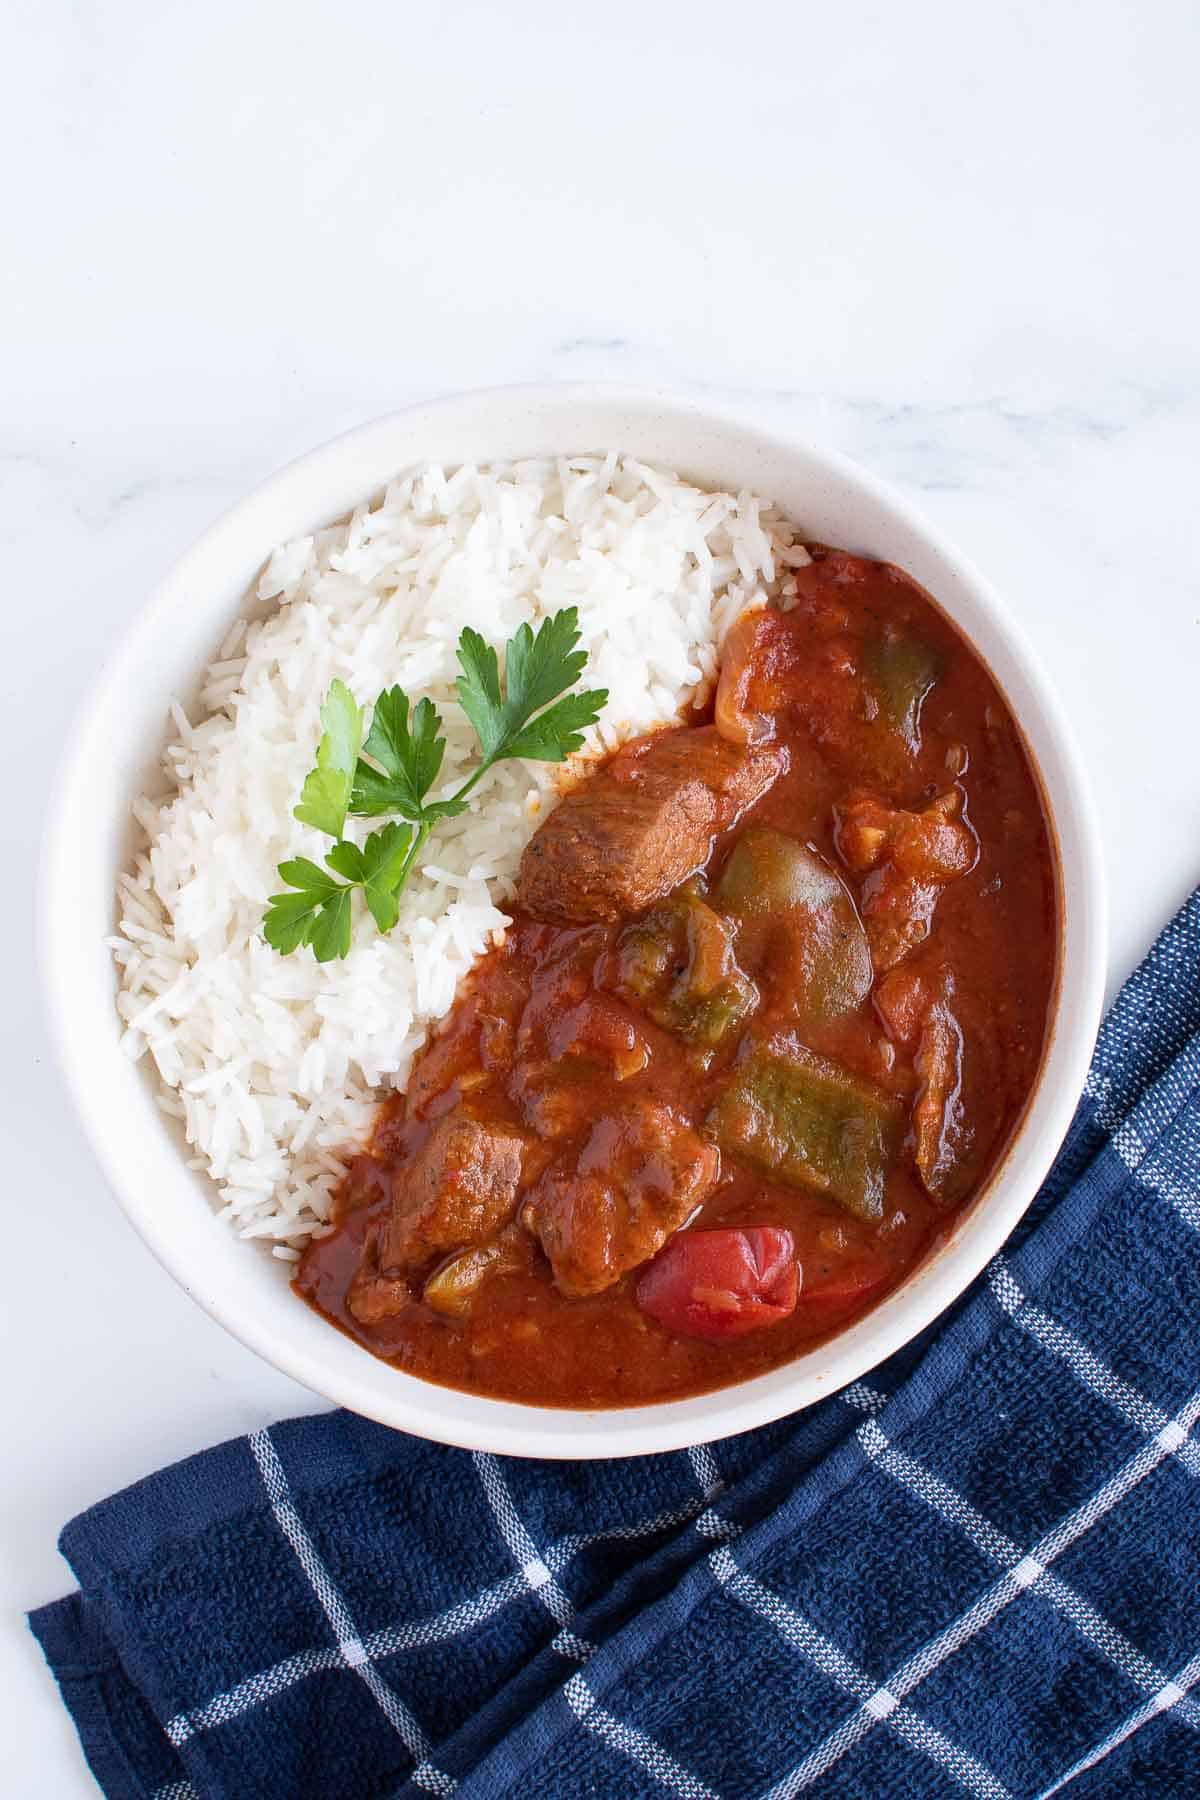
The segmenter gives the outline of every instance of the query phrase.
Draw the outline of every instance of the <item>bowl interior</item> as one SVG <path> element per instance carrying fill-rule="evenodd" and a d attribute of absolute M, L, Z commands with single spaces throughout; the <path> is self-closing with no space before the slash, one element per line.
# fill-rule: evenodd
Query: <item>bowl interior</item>
<path fill-rule="evenodd" d="M 665 1450 L 738 1432 L 812 1403 L 861 1375 L 910 1338 L 956 1297 L 999 1246 L 1032 1198 L 1066 1130 L 1084 1079 L 1100 1012 L 1105 938 L 1100 860 L 1085 785 L 1058 704 L 1019 633 L 983 580 L 908 504 L 848 461 L 663 393 L 576 386 L 502 389 L 430 403 L 378 420 L 324 446 L 274 476 L 215 524 L 172 568 L 105 667 L 63 762 L 44 851 L 40 950 L 55 1039 L 75 1102 L 110 1183 L 134 1226 L 187 1292 L 247 1345 L 319 1394 L 389 1425 L 451 1443 L 512 1454 L 596 1457 Z M 688 1400 L 613 1411 L 562 1411 L 501 1402 L 437 1388 L 390 1368 L 334 1331 L 290 1293 L 286 1265 L 238 1239 L 214 1215 L 208 1179 L 185 1166 L 182 1136 L 155 1104 L 153 1076 L 119 1049 L 113 963 L 103 940 L 114 931 L 114 885 L 137 840 L 128 809 L 136 793 L 159 790 L 170 697 L 189 698 L 274 545 L 335 520 L 411 463 L 503 460 L 614 447 L 682 472 L 702 485 L 753 489 L 773 498 L 815 538 L 898 563 L 925 586 L 988 662 L 1025 733 L 1042 777 L 1060 851 L 1064 935 L 1058 999 L 1041 1078 L 1021 1129 L 990 1186 L 948 1239 L 883 1303 L 828 1344 L 748 1383 Z"/>

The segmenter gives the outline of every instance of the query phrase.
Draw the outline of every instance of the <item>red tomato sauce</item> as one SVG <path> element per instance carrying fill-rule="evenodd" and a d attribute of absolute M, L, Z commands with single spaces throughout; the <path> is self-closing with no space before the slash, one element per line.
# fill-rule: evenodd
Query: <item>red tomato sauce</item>
<path fill-rule="evenodd" d="M 511 930 L 475 967 L 403 1094 L 387 1101 L 339 1196 L 335 1230 L 305 1251 L 294 1285 L 329 1320 L 405 1372 L 474 1393 L 564 1407 L 605 1407 L 672 1399 L 751 1378 L 829 1338 L 896 1286 L 971 1206 L 1004 1153 L 1037 1081 L 1056 976 L 1059 924 L 1055 855 L 1038 781 L 1011 712 L 981 660 L 918 586 L 891 566 L 817 549 L 789 610 L 745 615 L 728 636 L 715 703 L 684 726 L 618 752 L 551 815 L 526 853 Z"/>

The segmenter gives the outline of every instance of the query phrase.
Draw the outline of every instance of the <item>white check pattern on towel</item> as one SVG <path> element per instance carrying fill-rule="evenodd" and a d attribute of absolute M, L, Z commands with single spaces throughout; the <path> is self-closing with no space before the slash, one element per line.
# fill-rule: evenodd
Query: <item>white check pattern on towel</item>
<path fill-rule="evenodd" d="M 1025 1300 L 1001 1256 L 987 1271 L 996 1303 L 1099 1395 L 1146 1434 L 1148 1441 L 1101 1488 L 1025 1551 L 943 1482 L 889 1442 L 875 1418 L 887 1397 L 858 1382 L 839 1397 L 869 1415 L 856 1434 L 863 1453 L 964 1532 L 1003 1572 L 976 1602 L 880 1684 L 789 1605 L 739 1568 L 726 1542 L 708 1554 L 713 1580 L 774 1626 L 784 1640 L 834 1679 L 859 1706 L 764 1793 L 763 1800 L 788 1800 L 815 1782 L 880 1724 L 932 1759 L 970 1794 L 998 1800 L 1010 1792 L 995 1774 L 907 1705 L 908 1697 L 928 1675 L 1033 1586 L 1147 1695 L 1147 1702 L 1044 1790 L 1047 1800 L 1165 1710 L 1200 1729 L 1200 1707 L 1190 1694 L 1200 1680 L 1200 1654 L 1172 1676 L 1159 1668 L 1093 1607 L 1050 1571 L 1051 1562 L 1116 1506 L 1168 1455 L 1196 1475 L 1200 1451 L 1190 1434 L 1200 1415 L 1200 1392 L 1172 1419 L 1121 1381 L 1086 1346 Z M 481 1484 L 516 1567 L 514 1574 L 431 1620 L 406 1623 L 360 1636 L 347 1606 L 325 1568 L 297 1512 L 268 1430 L 249 1440 L 277 1521 L 295 1553 L 336 1640 L 284 1660 L 167 1723 L 167 1734 L 176 1747 L 267 1701 L 306 1676 L 341 1666 L 362 1679 L 418 1764 L 410 1779 L 428 1792 L 449 1795 L 457 1783 L 435 1764 L 426 1732 L 374 1664 L 407 1648 L 464 1634 L 525 1593 L 532 1592 L 559 1628 L 551 1644 L 566 1660 L 585 1662 L 597 1647 L 569 1629 L 575 1608 L 558 1577 L 586 1545 L 605 1535 L 648 1536 L 690 1521 L 701 1536 L 734 1539 L 740 1529 L 711 1506 L 724 1487 L 712 1445 L 696 1446 L 689 1454 L 700 1492 L 698 1503 L 603 1535 L 565 1537 L 541 1551 L 518 1514 L 497 1458 L 480 1453 L 473 1457 Z M 661 1788 L 692 1800 L 707 1800 L 713 1791 L 642 1730 L 626 1724 L 602 1706 L 580 1669 L 563 1684 L 563 1698 L 583 1725 L 650 1775 Z M 159 1790 L 154 1800 L 191 1800 L 195 1790 L 185 1781 Z"/>
<path fill-rule="evenodd" d="M 875 1681 L 793 1608 L 740 1568 L 726 1541 L 708 1555 L 713 1580 L 774 1627 L 792 1648 L 831 1676 L 858 1706 L 767 1791 L 762 1800 L 789 1800 L 816 1781 L 881 1724 L 947 1772 L 968 1794 L 999 1800 L 1010 1792 L 993 1772 L 914 1711 L 907 1699 L 932 1671 L 1034 1586 L 1147 1697 L 1146 1702 L 1044 1790 L 1047 1800 L 1166 1710 L 1200 1729 L 1200 1705 L 1190 1695 L 1200 1679 L 1200 1654 L 1173 1674 L 1161 1669 L 1090 1603 L 1052 1573 L 1050 1563 L 1122 1501 L 1166 1456 L 1175 1457 L 1192 1476 L 1200 1473 L 1200 1449 L 1190 1435 L 1200 1415 L 1200 1392 L 1173 1419 L 1121 1380 L 1084 1343 L 1026 1300 L 1002 1256 L 987 1271 L 996 1304 L 1106 1402 L 1144 1433 L 1147 1441 L 1101 1488 L 1025 1550 L 940 1479 L 889 1442 L 876 1417 L 887 1397 L 862 1383 L 852 1384 L 839 1398 L 869 1416 L 855 1433 L 863 1454 L 955 1525 L 1002 1571 L 990 1588 L 883 1683 Z M 724 1488 L 713 1446 L 696 1446 L 689 1454 L 700 1496 L 695 1504 L 604 1534 L 567 1536 L 540 1550 L 514 1504 L 499 1460 L 478 1452 L 473 1461 L 499 1531 L 515 1563 L 513 1574 L 434 1618 L 397 1625 L 362 1636 L 300 1519 L 268 1430 L 249 1439 L 276 1520 L 301 1565 L 335 1640 L 286 1659 L 167 1723 L 167 1736 L 178 1747 L 265 1702 L 307 1676 L 342 1666 L 363 1681 L 417 1763 L 411 1779 L 427 1792 L 449 1795 L 457 1783 L 435 1764 L 428 1736 L 397 1691 L 377 1672 L 376 1661 L 421 1644 L 460 1637 L 524 1594 L 533 1593 L 558 1627 L 551 1644 L 567 1661 L 587 1662 L 597 1647 L 571 1629 L 575 1608 L 559 1578 L 581 1550 L 601 1536 L 645 1537 L 690 1521 L 700 1536 L 736 1539 L 739 1529 L 712 1505 Z M 580 1670 L 563 1682 L 562 1696 L 580 1723 L 651 1776 L 662 1789 L 694 1800 L 705 1800 L 713 1791 L 649 1735 L 606 1710 Z M 154 1800 L 192 1800 L 194 1789 L 185 1781 L 159 1790 Z"/>
<path fill-rule="evenodd" d="M 1112 1510 L 1169 1455 L 1193 1473 L 1199 1451 L 1190 1434 L 1200 1416 L 1200 1391 L 1172 1419 L 1117 1378 L 1084 1344 L 1025 1301 L 1002 1256 L 987 1271 L 996 1303 L 1025 1326 L 1050 1353 L 1062 1357 L 1080 1380 L 1148 1435 L 1149 1440 L 1092 1495 L 1025 1551 L 947 1485 L 889 1442 L 873 1416 L 856 1433 L 863 1453 L 964 1532 L 1003 1572 L 993 1585 L 882 1684 L 875 1683 L 814 1626 L 741 1569 L 727 1546 L 713 1551 L 707 1560 L 715 1580 L 776 1628 L 782 1637 L 859 1701 L 859 1706 L 764 1794 L 761 1800 L 786 1800 L 813 1784 L 880 1723 L 936 1762 L 970 1794 L 1000 1800 L 1011 1792 L 992 1771 L 905 1705 L 907 1696 L 938 1666 L 964 1646 L 1022 1594 L 1035 1588 L 1129 1679 L 1148 1693 L 1147 1703 L 1044 1790 L 1047 1797 L 1102 1760 L 1148 1721 L 1172 1709 L 1188 1725 L 1200 1729 L 1200 1707 L 1189 1696 L 1200 1677 L 1200 1656 L 1169 1676 L 1085 1599 L 1050 1571 L 1049 1565 Z M 564 1697 L 582 1723 L 654 1776 L 659 1785 L 682 1796 L 706 1795 L 711 1791 L 662 1747 L 603 1708 L 580 1673 L 564 1685 Z M 706 1491 L 716 1494 L 722 1485 L 711 1445 L 692 1451 L 693 1466 Z M 840 1398 L 873 1414 L 885 1404 L 883 1395 L 854 1383 Z"/>
<path fill-rule="evenodd" d="M 206 1767 L 237 1759 L 256 1731 L 269 1754 L 272 1701 L 310 1682 L 318 1706 L 353 1676 L 368 1737 L 405 1793 L 606 1792 L 787 1800 L 804 1792 L 913 1791 L 1049 1800 L 1067 1790 L 1200 1793 L 1200 1646 L 1195 1629 L 1200 1398 L 1193 1326 L 1200 1300 L 1200 893 L 1173 921 L 1106 1021 L 1077 1123 L 1029 1223 L 947 1322 L 876 1375 L 789 1426 L 662 1461 L 663 1482 L 621 1464 L 551 1482 L 542 1469 L 482 1454 L 456 1463 L 423 1447 L 398 1456 L 353 1419 L 322 1435 L 309 1420 L 254 1434 L 248 1447 L 271 1508 L 263 1558 L 296 1594 L 281 1659 L 243 1678 L 244 1660 L 224 1658 L 230 1685 L 171 1717 L 165 1731 L 186 1765 L 156 1764 L 155 1800 L 199 1800 Z M 285 1433 L 361 1494 L 394 1566 L 421 1538 L 419 1480 L 448 1478 L 446 1519 L 430 1519 L 431 1581 L 359 1586 L 358 1538 L 343 1539 L 326 1478 L 305 1488 Z M 488 1659 L 484 1708 L 444 1683 L 460 1642 L 464 1669 Z M 442 1610 L 388 1621 L 392 1591 L 436 1594 Z M 135 1579 L 147 1566 L 157 1621 L 162 1563 L 132 1563 Z M 328 1543 L 354 1608 L 315 1546 Z M 108 1567 L 84 1529 L 83 1565 Z M 248 1475 L 237 1444 L 224 1449 L 238 1482 Z M 193 1694 L 186 1666 L 169 1691 Z M 263 1522 L 251 1469 L 249 1509 Z M 562 1531 L 582 1517 L 604 1529 Z M 259 1714 L 242 1738 L 231 1726 Z"/>
<path fill-rule="evenodd" d="M 248 1439 L 271 1503 L 273 1515 L 295 1553 L 336 1639 L 333 1645 L 317 1646 L 282 1660 L 167 1722 L 166 1735 L 176 1748 L 255 1709 L 310 1676 L 344 1667 L 365 1680 L 372 1694 L 411 1752 L 422 1759 L 411 1778 L 429 1791 L 449 1794 L 456 1786 L 452 1778 L 428 1761 L 428 1738 L 405 1702 L 379 1677 L 374 1665 L 381 1660 L 427 1644 L 462 1637 L 532 1590 L 563 1627 L 550 1646 L 570 1661 L 585 1661 L 596 1649 L 564 1627 L 575 1609 L 557 1580 L 580 1552 L 607 1539 L 635 1540 L 654 1536 L 699 1519 L 702 1499 L 632 1523 L 592 1533 L 565 1535 L 540 1554 L 517 1516 L 496 1458 L 477 1456 L 476 1468 L 504 1539 L 518 1564 L 518 1571 L 433 1618 L 401 1623 L 360 1636 L 344 1600 L 320 1558 L 290 1496 L 285 1474 L 266 1428 Z M 153 1800 L 192 1800 L 195 1790 L 186 1780 L 158 1789 Z"/>

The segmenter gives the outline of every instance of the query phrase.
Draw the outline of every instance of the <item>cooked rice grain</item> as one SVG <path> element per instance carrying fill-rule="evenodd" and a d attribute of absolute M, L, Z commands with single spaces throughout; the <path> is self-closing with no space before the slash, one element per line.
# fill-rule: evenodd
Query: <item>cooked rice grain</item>
<path fill-rule="evenodd" d="M 358 914 L 348 958 L 321 967 L 307 951 L 280 958 L 261 938 L 263 912 L 281 860 L 328 847 L 291 815 L 320 734 L 319 705 L 336 676 L 365 704 L 394 682 L 437 703 L 449 738 L 440 793 L 452 791 L 476 757 L 475 739 L 455 696 L 456 641 L 469 623 L 500 649 L 519 625 L 577 606 L 590 686 L 609 688 L 610 700 L 587 748 L 595 752 L 669 720 L 712 683 L 722 634 L 738 612 L 777 590 L 778 578 L 806 557 L 783 520 L 753 494 L 708 493 L 616 453 L 484 467 L 420 467 L 343 523 L 278 548 L 258 581 L 258 599 L 277 602 L 265 620 L 229 632 L 205 678 L 196 725 L 172 702 L 173 739 L 164 753 L 168 797 L 134 803 L 148 844 L 120 885 L 119 1002 L 126 1052 L 154 1060 L 164 1111 L 182 1119 L 188 1140 L 219 1191 L 222 1213 L 242 1236 L 271 1240 L 286 1260 L 324 1221 L 347 1154 L 367 1138 L 381 1090 L 405 1085 L 413 1058 L 474 960 L 503 928 L 521 850 L 555 793 L 560 773 L 547 764 L 502 763 L 478 787 L 465 814 L 440 826 L 404 895 L 399 922 L 387 939 Z M 370 823 L 350 822 L 360 842 Z"/>

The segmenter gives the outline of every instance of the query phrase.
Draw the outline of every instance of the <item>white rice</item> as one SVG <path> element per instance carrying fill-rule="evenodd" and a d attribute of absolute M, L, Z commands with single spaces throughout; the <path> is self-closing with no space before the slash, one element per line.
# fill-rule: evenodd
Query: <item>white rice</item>
<path fill-rule="evenodd" d="M 164 757 L 171 792 L 134 808 L 148 845 L 120 886 L 119 1007 L 128 1055 L 154 1059 L 163 1109 L 181 1120 L 198 1165 L 214 1179 L 225 1216 L 243 1237 L 266 1239 L 289 1261 L 324 1220 L 347 1153 L 367 1139 L 381 1090 L 401 1088 L 432 1024 L 448 1011 L 458 980 L 503 928 L 520 852 L 556 792 L 562 772 L 544 763 L 502 763 L 478 787 L 465 814 L 438 827 L 403 896 L 400 921 L 386 939 L 357 907 L 349 957 L 321 966 L 306 949 L 282 958 L 262 940 L 264 904 L 281 886 L 275 865 L 298 853 L 320 860 L 329 842 L 291 817 L 320 734 L 319 705 L 335 675 L 366 705 L 393 682 L 438 704 L 449 740 L 439 793 L 450 793 L 476 760 L 476 740 L 455 698 L 456 642 L 468 623 L 499 648 L 520 624 L 577 605 L 589 687 L 608 687 L 610 700 L 588 746 L 593 751 L 670 720 L 712 681 L 722 634 L 739 612 L 776 592 L 789 567 L 808 560 L 783 519 L 752 494 L 708 493 L 615 453 L 501 466 L 415 469 L 343 524 L 281 546 L 266 564 L 256 594 L 276 604 L 263 622 L 234 629 L 208 672 L 195 725 L 173 704 L 174 739 Z M 371 823 L 350 822 L 360 842 Z"/>

